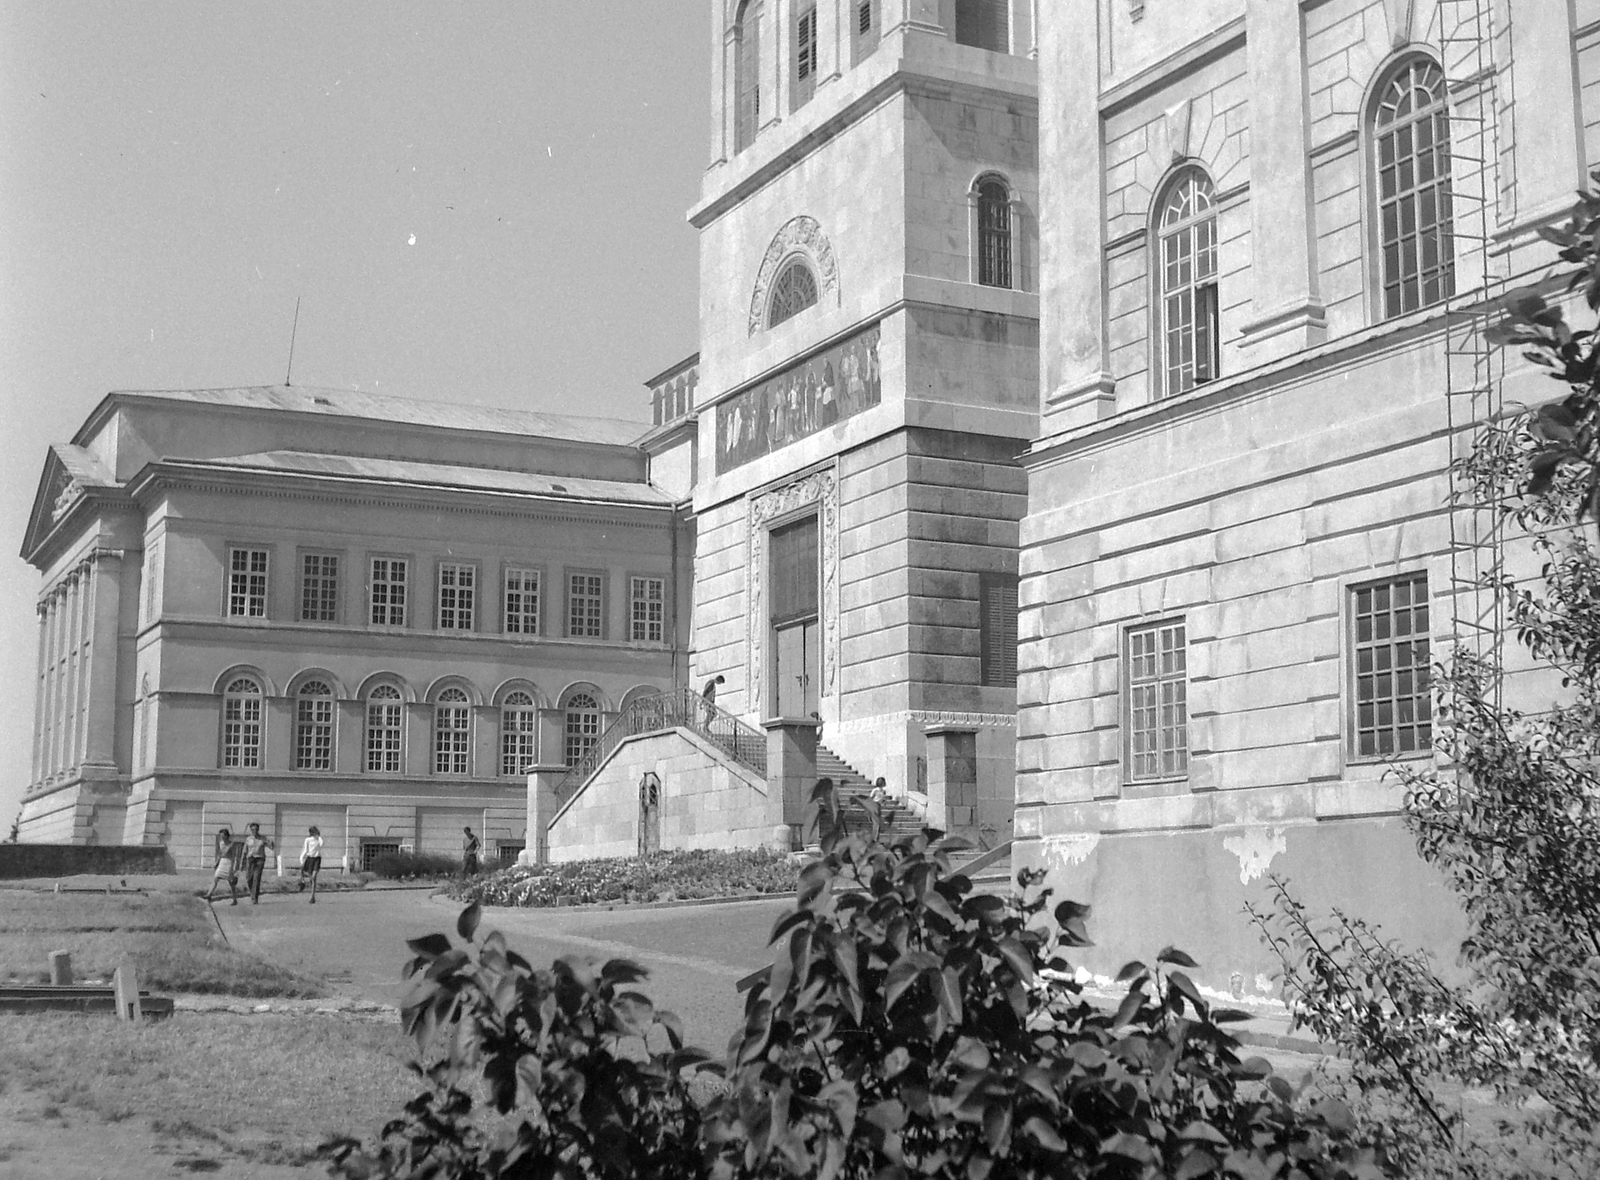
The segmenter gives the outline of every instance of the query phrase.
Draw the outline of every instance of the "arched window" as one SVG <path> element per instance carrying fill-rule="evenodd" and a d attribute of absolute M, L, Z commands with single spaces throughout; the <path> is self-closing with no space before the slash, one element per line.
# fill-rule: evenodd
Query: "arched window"
<path fill-rule="evenodd" d="M 1009 189 L 999 177 L 988 177 L 978 183 L 976 191 L 978 282 L 982 285 L 1005 288 L 1012 288 L 1012 218 Z"/>
<path fill-rule="evenodd" d="M 733 51 L 734 55 L 735 151 L 740 153 L 753 142 L 760 124 L 760 92 L 759 85 L 760 63 L 759 29 L 762 5 L 759 0 L 743 0 L 735 18 Z"/>
<path fill-rule="evenodd" d="M 440 775 L 465 775 L 469 773 L 470 761 L 470 701 L 463 689 L 451 687 L 439 693 L 435 709 L 434 740 L 434 772 Z"/>
<path fill-rule="evenodd" d="M 809 266 L 803 259 L 797 258 L 785 264 L 774 281 L 769 302 L 768 327 L 773 327 L 791 318 L 803 310 L 816 304 L 818 300 L 818 287 L 816 279 Z"/>
<path fill-rule="evenodd" d="M 1372 132 L 1374 140 L 1377 219 L 1379 233 L 1382 317 L 1388 319 L 1443 301 L 1454 294 L 1453 247 L 1448 118 L 1445 79 L 1439 66 L 1424 57 L 1403 62 L 1378 90 Z"/>
<path fill-rule="evenodd" d="M 569 767 L 577 765 L 597 742 L 600 735 L 600 711 L 596 698 L 584 693 L 577 693 L 568 699 L 565 711 L 564 744 L 565 764 Z"/>
<path fill-rule="evenodd" d="M 506 775 L 526 775 L 536 762 L 537 711 L 533 698 L 527 692 L 517 691 L 506 695 L 501 712 L 501 739 L 502 773 Z"/>
<path fill-rule="evenodd" d="M 333 695 L 329 685 L 319 680 L 311 680 L 301 687 L 296 698 L 295 770 L 328 771 L 332 769 L 333 733 Z"/>
<path fill-rule="evenodd" d="M 1208 177 L 1195 168 L 1183 172 L 1170 186 L 1160 208 L 1158 249 L 1159 253 L 1160 314 L 1165 395 L 1172 397 L 1216 378 L 1219 368 L 1216 211 L 1214 189 Z"/>
<path fill-rule="evenodd" d="M 222 766 L 228 769 L 259 769 L 261 765 L 262 733 L 262 689 L 254 679 L 242 676 L 231 681 L 224 690 Z"/>
<path fill-rule="evenodd" d="M 403 730 L 403 698 L 399 689 L 391 685 L 378 685 L 368 694 L 366 714 L 366 768 L 367 772 L 400 773 Z"/>

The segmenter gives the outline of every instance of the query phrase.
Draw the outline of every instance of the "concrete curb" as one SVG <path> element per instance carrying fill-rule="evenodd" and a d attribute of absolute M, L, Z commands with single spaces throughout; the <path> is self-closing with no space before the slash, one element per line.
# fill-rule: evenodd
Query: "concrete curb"
<path fill-rule="evenodd" d="M 792 893 L 751 893 L 738 895 L 648 902 L 616 903 L 600 902 L 562 906 L 506 906 L 484 903 L 486 911 L 562 913 L 667 909 L 768 900 L 792 899 Z M 464 908 L 464 902 L 440 894 L 428 899 L 457 908 Z"/>
<path fill-rule="evenodd" d="M 209 994 L 181 994 L 173 997 L 173 1011 L 203 1014 L 248 1015 L 335 1016 L 391 1022 L 399 1022 L 399 1009 L 394 1006 L 343 997 L 332 997 L 317 999 L 267 999 Z"/>

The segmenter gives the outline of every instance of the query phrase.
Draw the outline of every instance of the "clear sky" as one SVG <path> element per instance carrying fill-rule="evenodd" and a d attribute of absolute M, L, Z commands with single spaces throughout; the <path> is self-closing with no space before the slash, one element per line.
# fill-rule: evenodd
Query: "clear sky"
<path fill-rule="evenodd" d="M 697 238 L 684 219 L 706 160 L 711 21 L 703 3 L 626 0 L 612 3 L 215 0 L 0 0 L 0 417 L 6 474 L 0 518 L 0 658 L 16 698 L 0 715 L 0 839 L 9 827 L 29 777 L 39 578 L 17 555 L 49 442 L 66 440 L 108 390 L 273 384 L 283 381 L 296 297 L 302 298 L 293 381 L 429 399 L 642 419 L 649 409 L 641 381 L 696 350 Z"/>

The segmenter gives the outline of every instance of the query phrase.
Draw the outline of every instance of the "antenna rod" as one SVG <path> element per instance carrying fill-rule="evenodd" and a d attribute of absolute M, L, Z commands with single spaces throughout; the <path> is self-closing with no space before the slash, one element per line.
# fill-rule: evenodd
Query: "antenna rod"
<path fill-rule="evenodd" d="M 293 355 L 297 330 L 301 298 L 297 296 L 295 312 L 292 330 L 285 384 L 287 389 L 291 384 Z"/>

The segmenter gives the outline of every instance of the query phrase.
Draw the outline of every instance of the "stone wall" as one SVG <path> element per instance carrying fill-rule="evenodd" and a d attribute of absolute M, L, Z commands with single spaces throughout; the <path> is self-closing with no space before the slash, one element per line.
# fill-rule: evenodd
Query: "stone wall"
<path fill-rule="evenodd" d="M 81 874 L 163 874 L 175 871 L 172 861 L 164 848 L 22 843 L 16 844 L 0 844 L 0 879 L 22 879 L 62 877 Z"/>

